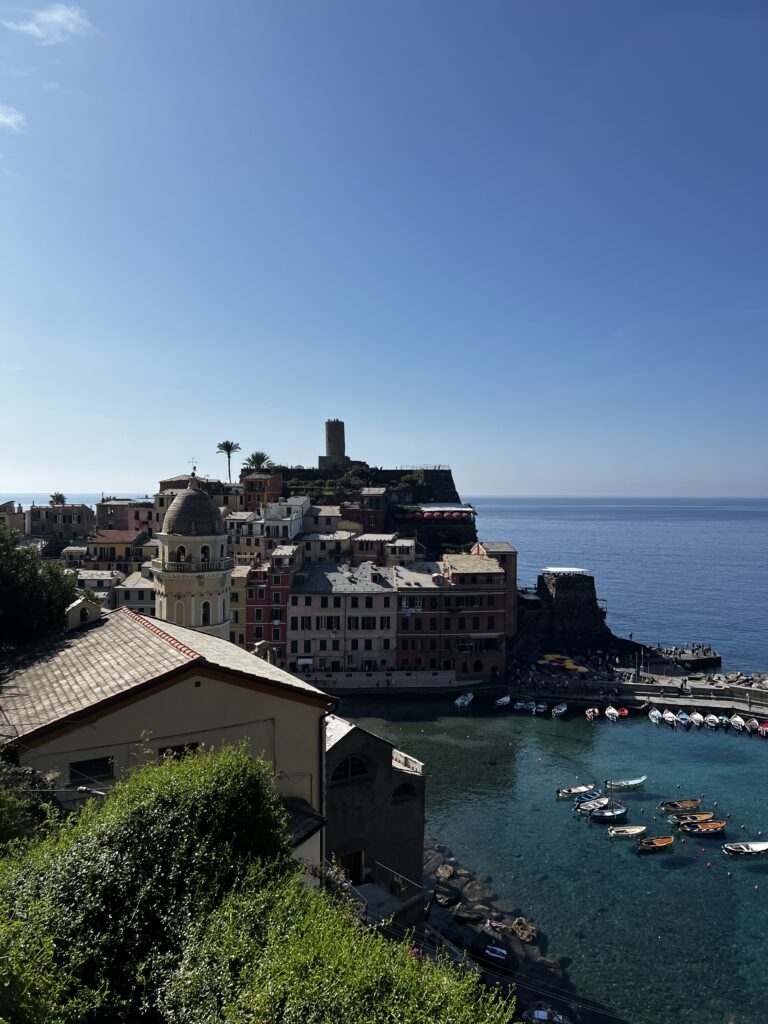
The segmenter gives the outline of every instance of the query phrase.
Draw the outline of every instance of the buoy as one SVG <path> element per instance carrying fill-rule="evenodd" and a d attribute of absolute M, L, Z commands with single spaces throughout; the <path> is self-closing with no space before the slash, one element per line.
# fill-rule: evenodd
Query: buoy
<path fill-rule="evenodd" d="M 711 869 L 712 865 L 711 866 L 711 862 L 707 862 L 706 867 L 708 868 L 706 869 Z"/>
<path fill-rule="evenodd" d="M 732 876 L 730 871 L 728 871 L 726 875 L 726 877 L 730 879 Z"/>
<path fill-rule="evenodd" d="M 744 830 L 746 829 L 746 826 L 745 825 L 741 825 L 741 829 Z"/>
<path fill-rule="evenodd" d="M 713 807 L 714 807 L 718 806 L 717 800 L 713 802 Z"/>
<path fill-rule="evenodd" d="M 644 809 L 641 809 L 640 813 L 643 814 L 644 814 Z"/>
<path fill-rule="evenodd" d="M 701 848 L 701 853 L 704 854 L 705 852 L 705 848 Z"/>
<path fill-rule="evenodd" d="M 757 892 L 759 891 L 759 885 L 756 884 L 754 888 L 754 891 Z"/>
<path fill-rule="evenodd" d="M 681 786 L 679 783 L 677 786 L 677 789 L 680 789 L 681 787 Z"/>

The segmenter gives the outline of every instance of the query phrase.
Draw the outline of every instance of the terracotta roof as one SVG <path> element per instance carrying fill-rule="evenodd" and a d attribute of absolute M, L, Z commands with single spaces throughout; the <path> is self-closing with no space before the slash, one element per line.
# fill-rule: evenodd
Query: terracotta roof
<path fill-rule="evenodd" d="M 130 530 L 108 530 L 97 530 L 89 534 L 86 542 L 90 545 L 96 544 L 119 543 L 128 543 L 137 542 L 142 543 L 146 538 L 145 532 L 137 532 Z"/>
<path fill-rule="evenodd" d="M 313 697 L 321 703 L 331 700 L 314 686 L 220 638 L 138 614 L 124 608 L 91 625 L 65 635 L 50 637 L 28 646 L 7 658 L 0 672 L 0 742 L 28 738 L 71 719 L 83 718 L 100 705 L 112 702 L 157 680 L 195 665 L 203 673 L 206 666 L 232 672 L 295 695 Z"/>

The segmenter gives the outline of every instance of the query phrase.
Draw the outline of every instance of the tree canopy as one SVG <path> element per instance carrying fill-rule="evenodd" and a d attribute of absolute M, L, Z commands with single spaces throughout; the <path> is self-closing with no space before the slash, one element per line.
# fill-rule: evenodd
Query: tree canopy
<path fill-rule="evenodd" d="M 228 440 L 217 443 L 217 453 L 222 453 L 226 455 L 228 467 L 228 479 L 231 484 L 231 458 L 234 453 L 241 450 L 241 444 Z"/>
<path fill-rule="evenodd" d="M 257 450 L 249 454 L 243 462 L 242 467 L 245 470 L 258 472 L 267 470 L 272 468 L 274 464 L 272 460 L 266 452 Z"/>
<path fill-rule="evenodd" d="M 20 534 L 9 530 L 0 522 L 0 650 L 26 643 L 53 632 L 65 629 L 65 609 L 77 597 L 73 575 L 67 573 L 59 564 L 43 560 L 34 546 L 20 544 Z"/>

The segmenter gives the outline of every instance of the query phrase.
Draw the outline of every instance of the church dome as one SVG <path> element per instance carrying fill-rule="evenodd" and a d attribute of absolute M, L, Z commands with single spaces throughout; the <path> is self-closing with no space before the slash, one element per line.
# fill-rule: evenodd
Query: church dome
<path fill-rule="evenodd" d="M 165 515 L 162 526 L 162 533 L 184 536 L 208 536 L 225 534 L 225 527 L 218 508 L 209 494 L 201 489 L 197 480 L 193 475 L 187 488 L 176 496 L 171 503 Z"/>

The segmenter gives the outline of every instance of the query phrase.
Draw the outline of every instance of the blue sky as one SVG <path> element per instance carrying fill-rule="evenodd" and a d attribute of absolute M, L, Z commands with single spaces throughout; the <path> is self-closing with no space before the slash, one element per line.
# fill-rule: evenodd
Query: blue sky
<path fill-rule="evenodd" d="M 566 0 L 388 1 L 99 0 L 26 6 L 0 2 L 0 491 L 151 490 L 160 477 L 185 470 L 192 456 L 209 475 L 225 470 L 215 444 L 226 437 L 290 463 L 312 464 L 322 449 L 325 417 L 345 418 L 349 454 L 376 464 L 451 463 L 461 492 L 471 494 L 768 495 L 766 435 L 768 7 L 762 2 Z"/>

